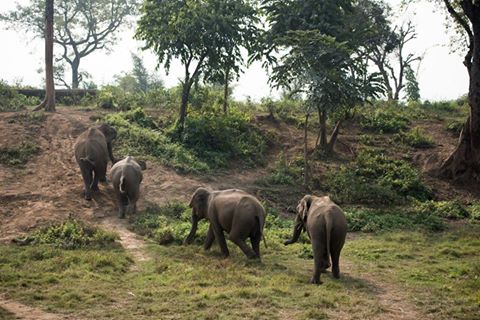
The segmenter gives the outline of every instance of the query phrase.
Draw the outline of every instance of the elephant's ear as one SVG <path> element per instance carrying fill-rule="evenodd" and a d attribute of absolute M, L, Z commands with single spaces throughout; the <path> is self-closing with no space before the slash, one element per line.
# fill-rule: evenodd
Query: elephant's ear
<path fill-rule="evenodd" d="M 311 203 L 311 197 L 309 196 L 304 196 L 300 201 L 298 206 L 297 207 L 298 214 L 303 222 L 305 223 L 307 219 L 308 215 L 308 213 Z"/>
<path fill-rule="evenodd" d="M 207 198 L 209 194 L 209 192 L 207 189 L 200 187 L 194 192 L 191 198 L 189 205 L 189 207 L 193 207 L 194 202 L 199 202 L 203 203 Z"/>

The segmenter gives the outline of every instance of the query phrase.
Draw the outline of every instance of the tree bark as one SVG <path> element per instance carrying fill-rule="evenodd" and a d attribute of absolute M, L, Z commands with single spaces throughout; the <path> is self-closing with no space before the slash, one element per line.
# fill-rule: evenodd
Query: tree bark
<path fill-rule="evenodd" d="M 328 142 L 325 148 L 325 152 L 327 155 L 331 154 L 334 150 L 334 146 L 337 140 L 342 120 L 339 120 L 336 124 Z"/>
<path fill-rule="evenodd" d="M 53 45 L 54 39 L 53 35 L 54 29 L 54 0 L 46 0 L 45 5 L 45 61 L 46 83 L 46 94 L 44 99 L 41 104 L 33 110 L 36 111 L 44 108 L 48 112 L 55 112 L 55 89 L 54 85 L 53 62 Z"/>
<path fill-rule="evenodd" d="M 80 81 L 79 74 L 79 68 L 80 60 L 78 59 L 74 59 L 73 63 L 71 64 L 72 76 L 72 81 L 71 88 L 74 89 L 78 89 Z"/>
<path fill-rule="evenodd" d="M 183 86 L 181 104 L 179 116 L 179 127 L 180 133 L 182 133 L 184 128 L 185 122 L 188 103 L 191 86 L 190 79 L 185 79 L 185 82 Z"/>
<path fill-rule="evenodd" d="M 308 121 L 310 114 L 308 113 L 307 112 L 305 120 L 304 135 L 304 185 L 306 190 L 309 190 L 310 174 L 309 164 L 308 159 Z"/>
<path fill-rule="evenodd" d="M 327 134 L 326 123 L 327 117 L 325 112 L 320 110 L 318 110 L 319 114 L 319 122 L 320 126 L 319 131 L 320 136 L 319 141 L 319 147 L 322 149 L 324 149 L 327 143 Z"/>
<path fill-rule="evenodd" d="M 223 106 L 223 110 L 224 114 L 227 114 L 228 104 L 229 78 L 229 70 L 227 70 L 225 75 L 224 84 L 224 93 Z"/>
<path fill-rule="evenodd" d="M 462 4 L 463 9 L 470 20 L 472 24 L 473 34 L 473 41 L 470 45 L 473 49 L 472 59 L 471 64 L 465 63 L 469 73 L 469 92 L 468 97 L 470 108 L 470 114 L 462 130 L 457 147 L 447 159 L 442 163 L 439 174 L 449 179 L 466 181 L 469 180 L 480 180 L 480 4 L 475 4 L 470 1 L 463 1 Z"/>

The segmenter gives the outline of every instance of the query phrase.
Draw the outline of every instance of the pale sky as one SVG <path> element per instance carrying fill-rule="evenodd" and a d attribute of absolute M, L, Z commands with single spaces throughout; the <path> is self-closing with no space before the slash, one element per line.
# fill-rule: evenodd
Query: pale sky
<path fill-rule="evenodd" d="M 434 100 L 454 99 L 467 92 L 468 88 L 468 78 L 466 70 L 462 63 L 463 57 L 461 53 L 451 53 L 449 46 L 449 37 L 444 26 L 443 8 L 435 11 L 433 5 L 427 2 L 421 2 L 409 7 L 406 15 L 395 18 L 401 21 L 411 17 L 416 27 L 418 37 L 411 44 L 407 50 L 421 55 L 426 52 L 425 57 L 419 68 L 418 80 L 420 85 L 422 99 Z M 0 38 L 2 45 L 0 52 L 0 78 L 12 84 L 19 80 L 25 85 L 42 86 L 42 75 L 36 72 L 43 64 L 43 41 L 31 37 L 25 34 L 5 29 L 4 25 L 0 24 Z M 97 51 L 87 57 L 82 59 L 80 69 L 91 74 L 92 80 L 100 86 L 113 82 L 113 76 L 122 72 L 130 70 L 132 66 L 131 57 L 131 52 L 140 52 L 141 43 L 133 39 L 134 29 L 125 30 L 118 36 L 119 40 L 117 45 L 109 53 L 105 51 Z M 234 96 L 238 99 L 244 99 L 248 96 L 256 100 L 270 96 L 276 96 L 276 92 L 271 90 L 267 82 L 268 76 L 259 63 L 255 63 L 243 74 L 238 82 L 234 84 Z M 160 66 L 158 73 L 168 87 L 176 85 L 183 74 L 183 69 L 178 62 L 172 64 L 169 75 Z M 142 51 L 141 55 L 147 68 L 152 72 L 156 66 L 156 57 L 152 52 Z M 3 13 L 15 8 L 16 0 L 0 0 L 0 12 Z M 387 0 L 393 6 L 399 5 L 400 0 Z M 18 0 L 19 3 L 24 3 L 28 0 Z"/>

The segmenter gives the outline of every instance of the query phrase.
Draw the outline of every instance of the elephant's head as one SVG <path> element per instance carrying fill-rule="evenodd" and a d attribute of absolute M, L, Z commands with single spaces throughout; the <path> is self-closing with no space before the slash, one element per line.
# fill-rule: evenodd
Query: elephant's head
<path fill-rule="evenodd" d="M 106 139 L 107 144 L 111 144 L 112 141 L 117 138 L 117 133 L 116 129 L 107 124 L 101 124 L 101 125 L 97 127 L 104 135 Z"/>
<path fill-rule="evenodd" d="M 306 221 L 308 216 L 308 212 L 312 203 L 313 199 L 311 195 L 305 195 L 299 202 L 296 208 L 297 212 L 297 220 L 302 221 L 304 224 Z"/>
<path fill-rule="evenodd" d="M 207 214 L 210 191 L 204 188 L 200 187 L 194 193 L 191 198 L 189 205 L 192 209 L 192 226 L 191 230 L 189 234 L 184 241 L 184 244 L 188 244 L 192 242 L 196 232 L 199 219 L 200 220 L 206 218 Z"/>

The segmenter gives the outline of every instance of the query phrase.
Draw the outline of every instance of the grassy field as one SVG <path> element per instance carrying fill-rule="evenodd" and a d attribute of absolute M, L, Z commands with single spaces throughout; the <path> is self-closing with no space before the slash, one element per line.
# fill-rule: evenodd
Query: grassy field
<path fill-rule="evenodd" d="M 475 319 L 480 309 L 480 241 L 478 237 L 480 225 L 463 225 L 450 227 L 447 231 L 437 233 L 396 231 L 377 234 L 352 234 L 346 244 L 342 258 L 343 276 L 340 280 L 333 279 L 330 273 L 322 275 L 323 286 L 308 285 L 313 266 L 308 243 L 300 243 L 284 248 L 277 233 L 269 237 L 268 250 L 263 247 L 263 262 L 248 261 L 231 242 L 232 258 L 222 259 L 216 246 L 206 254 L 199 245 L 186 246 L 174 245 L 165 246 L 150 244 L 145 248 L 150 260 L 135 263 L 126 251 L 115 247 L 99 249 L 89 248 L 66 250 L 46 245 L 20 246 L 0 245 L 0 289 L 11 298 L 53 313 L 72 314 L 83 318 L 110 319 L 142 319 L 150 318 L 175 319 L 334 319 L 346 315 L 353 319 L 367 319 L 387 313 L 386 306 L 379 302 L 379 287 L 395 287 L 407 306 L 414 305 L 423 313 L 433 315 L 435 319 Z"/>

